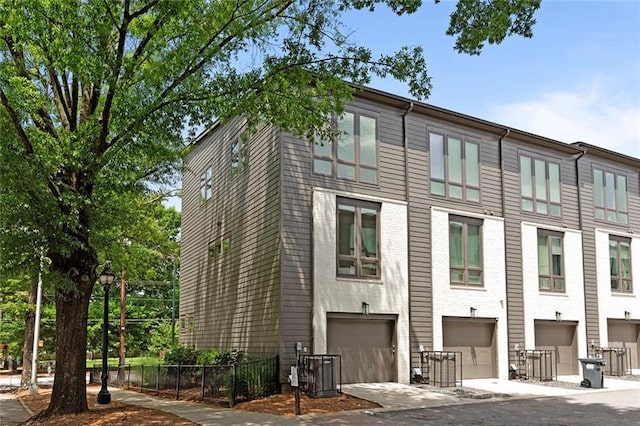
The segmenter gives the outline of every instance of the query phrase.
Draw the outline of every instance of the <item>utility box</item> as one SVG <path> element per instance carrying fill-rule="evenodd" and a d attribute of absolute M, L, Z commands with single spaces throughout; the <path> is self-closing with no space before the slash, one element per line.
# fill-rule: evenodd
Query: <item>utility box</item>
<path fill-rule="evenodd" d="M 309 355 L 303 357 L 303 364 L 305 369 L 306 383 L 305 390 L 311 398 L 321 398 L 334 397 L 338 395 L 338 386 L 340 370 L 340 357 L 333 355 Z"/>
<path fill-rule="evenodd" d="M 606 362 L 605 358 L 580 358 L 579 360 L 581 363 L 583 375 L 583 379 L 580 385 L 584 387 L 595 388 L 603 388 L 603 381 Z"/>

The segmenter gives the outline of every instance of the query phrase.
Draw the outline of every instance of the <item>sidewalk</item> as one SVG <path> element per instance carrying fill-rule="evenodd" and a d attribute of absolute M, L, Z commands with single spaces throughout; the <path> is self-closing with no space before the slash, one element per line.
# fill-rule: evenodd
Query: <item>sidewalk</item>
<path fill-rule="evenodd" d="M 24 422 L 32 415 L 22 404 L 13 393 L 0 393 L 0 426 L 6 426 Z"/>

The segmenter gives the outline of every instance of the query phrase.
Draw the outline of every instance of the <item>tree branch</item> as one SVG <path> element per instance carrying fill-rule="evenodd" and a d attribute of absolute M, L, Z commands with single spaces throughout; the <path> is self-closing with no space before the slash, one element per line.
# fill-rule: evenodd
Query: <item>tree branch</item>
<path fill-rule="evenodd" d="M 19 117 L 17 113 L 9 104 L 8 100 L 5 95 L 4 91 L 0 88 L 0 101 L 7 111 L 12 122 L 25 149 L 26 155 L 31 155 L 34 153 L 33 146 L 28 136 L 23 128 Z"/>

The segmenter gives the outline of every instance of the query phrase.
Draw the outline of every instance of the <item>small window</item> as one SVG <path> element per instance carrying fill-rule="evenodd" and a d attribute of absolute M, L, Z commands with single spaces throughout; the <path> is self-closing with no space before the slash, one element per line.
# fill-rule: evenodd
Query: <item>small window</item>
<path fill-rule="evenodd" d="M 466 141 L 461 138 L 432 132 L 429 133 L 430 155 L 430 191 L 432 195 L 437 195 L 455 199 L 476 202 L 480 202 L 480 178 L 479 145 L 474 142 Z"/>
<path fill-rule="evenodd" d="M 369 279 L 380 279 L 380 252 L 379 248 L 380 234 L 379 218 L 380 204 L 344 198 L 339 198 L 337 205 L 337 275 Z"/>
<path fill-rule="evenodd" d="M 552 216 L 557 217 L 561 217 L 561 195 L 560 168 L 559 164 L 525 155 L 520 155 L 520 177 L 521 199 L 521 207 L 523 211 Z"/>
<path fill-rule="evenodd" d="M 209 257 L 216 257 L 221 255 L 225 253 L 230 250 L 231 246 L 230 240 L 227 236 L 226 238 L 219 238 L 209 243 L 208 248 Z"/>
<path fill-rule="evenodd" d="M 626 176 L 612 172 L 606 172 L 600 169 L 593 168 L 593 186 L 595 214 L 596 219 L 604 220 L 624 224 L 628 224 L 627 189 L 627 183 Z"/>
<path fill-rule="evenodd" d="M 538 230 L 538 262 L 539 284 L 539 290 L 549 292 L 565 292 L 564 260 L 563 259 L 563 234 L 549 231 Z"/>
<path fill-rule="evenodd" d="M 631 259 L 631 239 L 614 236 L 610 236 L 609 243 L 610 275 L 611 273 L 611 290 L 614 292 L 629 293 L 633 293 L 632 282 Z"/>
<path fill-rule="evenodd" d="M 201 202 L 205 202 L 211 198 L 212 194 L 212 167 L 210 166 L 201 174 L 200 181 L 200 198 Z"/>
<path fill-rule="evenodd" d="M 378 141 L 377 118 L 361 113 L 347 111 L 337 118 L 336 123 L 338 135 L 334 141 L 315 140 L 313 147 L 313 172 L 320 175 L 331 176 L 363 183 L 377 184 L 378 178 Z"/>
<path fill-rule="evenodd" d="M 480 220 L 455 216 L 450 216 L 449 223 L 449 244 L 450 266 L 450 283 L 454 285 L 483 286 L 482 273 L 482 221 Z"/>
<path fill-rule="evenodd" d="M 250 134 L 248 130 L 244 130 L 235 140 L 232 141 L 231 152 L 231 169 L 232 175 L 236 175 L 240 173 L 247 167 L 248 163 L 248 141 L 250 137 Z"/>

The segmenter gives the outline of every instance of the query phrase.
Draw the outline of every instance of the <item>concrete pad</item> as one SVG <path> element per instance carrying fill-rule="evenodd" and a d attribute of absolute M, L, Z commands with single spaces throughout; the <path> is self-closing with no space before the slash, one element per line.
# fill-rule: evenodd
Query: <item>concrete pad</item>
<path fill-rule="evenodd" d="M 462 386 L 497 393 L 504 393 L 513 396 L 564 396 L 582 392 L 580 389 L 567 389 L 558 387 L 535 384 L 535 382 L 488 378 L 490 379 L 465 379 Z"/>
<path fill-rule="evenodd" d="M 445 405 L 452 403 L 459 403 L 459 399 L 453 396 L 433 392 L 413 386 L 391 382 L 384 383 L 370 383 L 352 384 L 342 385 L 342 391 L 346 394 L 377 403 L 381 405 L 384 409 L 391 409 L 396 410 L 429 407 Z"/>

